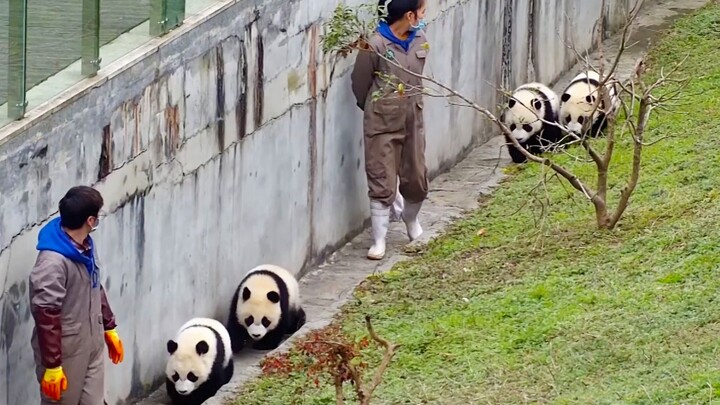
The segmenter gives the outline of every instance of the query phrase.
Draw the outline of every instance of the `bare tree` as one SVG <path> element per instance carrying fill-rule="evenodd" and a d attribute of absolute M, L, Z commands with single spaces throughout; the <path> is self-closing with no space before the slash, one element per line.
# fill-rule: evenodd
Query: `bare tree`
<path fill-rule="evenodd" d="M 610 63 L 605 61 L 606 51 L 602 42 L 606 38 L 605 19 L 606 2 L 603 0 L 596 35 L 599 64 L 595 68 L 587 56 L 583 56 L 572 45 L 568 45 L 585 67 L 599 73 L 601 81 L 591 115 L 598 111 L 604 112 L 607 123 L 605 130 L 605 146 L 603 152 L 598 151 L 588 135 L 593 120 L 585 120 L 580 136 L 571 132 L 558 123 L 545 121 L 542 117 L 536 117 L 545 123 L 559 128 L 565 141 L 549 149 L 555 151 L 564 150 L 572 144 L 580 145 L 596 168 L 596 179 L 594 187 L 582 180 L 568 168 L 555 162 L 550 154 L 534 155 L 517 142 L 509 129 L 493 112 L 436 79 L 423 74 L 413 73 L 385 55 L 377 53 L 379 57 L 410 75 L 435 85 L 437 89 L 411 86 L 394 76 L 377 72 L 385 84 L 384 88 L 373 93 L 373 99 L 385 97 L 404 97 L 418 94 L 444 98 L 449 104 L 472 108 L 495 124 L 512 144 L 531 162 L 547 166 L 567 182 L 594 206 L 597 226 L 601 229 L 613 229 L 624 214 L 640 178 L 643 148 L 664 138 L 648 143 L 645 139 L 651 113 L 656 110 L 667 109 L 680 98 L 689 81 L 670 78 L 685 60 L 677 64 L 668 71 L 661 69 L 657 78 L 650 81 L 646 75 L 646 55 L 638 59 L 629 78 L 622 81 L 616 80 L 616 72 L 621 58 L 627 49 L 633 23 L 637 17 L 640 1 L 627 13 L 625 22 L 620 30 L 620 44 Z M 386 15 L 386 11 L 374 2 L 353 8 L 342 4 L 338 5 L 332 17 L 325 25 L 325 33 L 322 38 L 324 52 L 332 57 L 344 58 L 354 51 L 373 52 L 367 43 L 378 22 Z M 608 206 L 608 182 L 612 158 L 620 135 L 630 135 L 633 151 L 632 169 L 614 209 Z M 609 87 L 615 87 L 620 105 L 616 110 L 600 107 L 612 105 Z M 507 89 L 500 89 L 504 95 L 509 96 Z M 622 120 L 617 116 L 622 111 Z"/>

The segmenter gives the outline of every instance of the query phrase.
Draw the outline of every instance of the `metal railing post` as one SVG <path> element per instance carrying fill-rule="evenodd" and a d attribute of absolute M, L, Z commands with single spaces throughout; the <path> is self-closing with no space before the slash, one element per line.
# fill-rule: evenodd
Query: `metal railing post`
<path fill-rule="evenodd" d="M 27 55 L 27 0 L 10 0 L 9 5 L 8 54 L 8 95 L 7 100 L 8 118 L 12 120 L 17 120 L 23 117 L 27 108 L 26 89 Z"/>
<path fill-rule="evenodd" d="M 100 67 L 100 0 L 83 0 L 82 9 L 82 32 L 81 53 L 82 57 L 81 72 L 83 76 L 91 77 L 96 75 Z"/>

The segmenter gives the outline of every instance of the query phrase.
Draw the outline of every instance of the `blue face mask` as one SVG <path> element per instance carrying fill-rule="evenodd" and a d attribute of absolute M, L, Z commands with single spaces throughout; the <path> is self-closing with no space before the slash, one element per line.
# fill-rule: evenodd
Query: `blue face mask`
<path fill-rule="evenodd" d="M 414 31 L 417 31 L 425 29 L 427 26 L 427 24 L 424 18 L 420 20 L 417 25 L 411 25 L 411 29 Z"/>

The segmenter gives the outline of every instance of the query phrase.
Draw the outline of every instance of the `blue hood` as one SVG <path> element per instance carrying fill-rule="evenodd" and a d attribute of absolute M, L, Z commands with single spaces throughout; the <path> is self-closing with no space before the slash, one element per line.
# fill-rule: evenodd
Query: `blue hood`
<path fill-rule="evenodd" d="M 409 49 L 410 45 L 416 36 L 416 31 L 410 31 L 407 40 L 402 40 L 396 37 L 390 28 L 390 27 L 385 21 L 381 21 L 378 26 L 377 30 L 379 34 L 394 43 L 400 46 L 407 52 Z"/>
<path fill-rule="evenodd" d="M 93 288 L 98 287 L 98 273 L 94 258 L 94 243 L 91 237 L 88 237 L 90 248 L 90 257 L 83 254 L 78 250 L 70 238 L 61 227 L 59 217 L 52 220 L 40 230 L 36 249 L 39 251 L 52 251 L 60 254 L 72 261 L 83 264 L 87 269 L 91 279 Z"/>

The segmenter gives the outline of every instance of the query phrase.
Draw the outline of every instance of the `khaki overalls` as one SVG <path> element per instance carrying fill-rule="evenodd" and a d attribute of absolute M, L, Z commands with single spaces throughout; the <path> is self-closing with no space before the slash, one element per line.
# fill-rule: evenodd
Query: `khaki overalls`
<path fill-rule="evenodd" d="M 422 95 L 417 93 L 422 89 L 422 81 L 379 57 L 374 51 L 396 61 L 400 65 L 417 74 L 422 74 L 429 47 L 425 34 L 419 30 L 406 53 L 402 47 L 376 33 L 369 39 L 370 50 L 362 51 L 358 54 L 352 76 L 352 89 L 359 107 L 364 111 L 364 133 L 365 165 L 370 199 L 378 201 L 389 207 L 396 198 L 398 175 L 400 180 L 399 189 L 406 202 L 415 203 L 423 202 L 428 193 L 427 169 L 425 163 L 425 142 Z M 374 73 L 378 71 L 394 76 L 405 85 L 405 94 L 392 93 L 397 88 L 389 88 L 386 81 Z M 375 101 L 372 94 L 380 89 L 385 95 Z"/>

